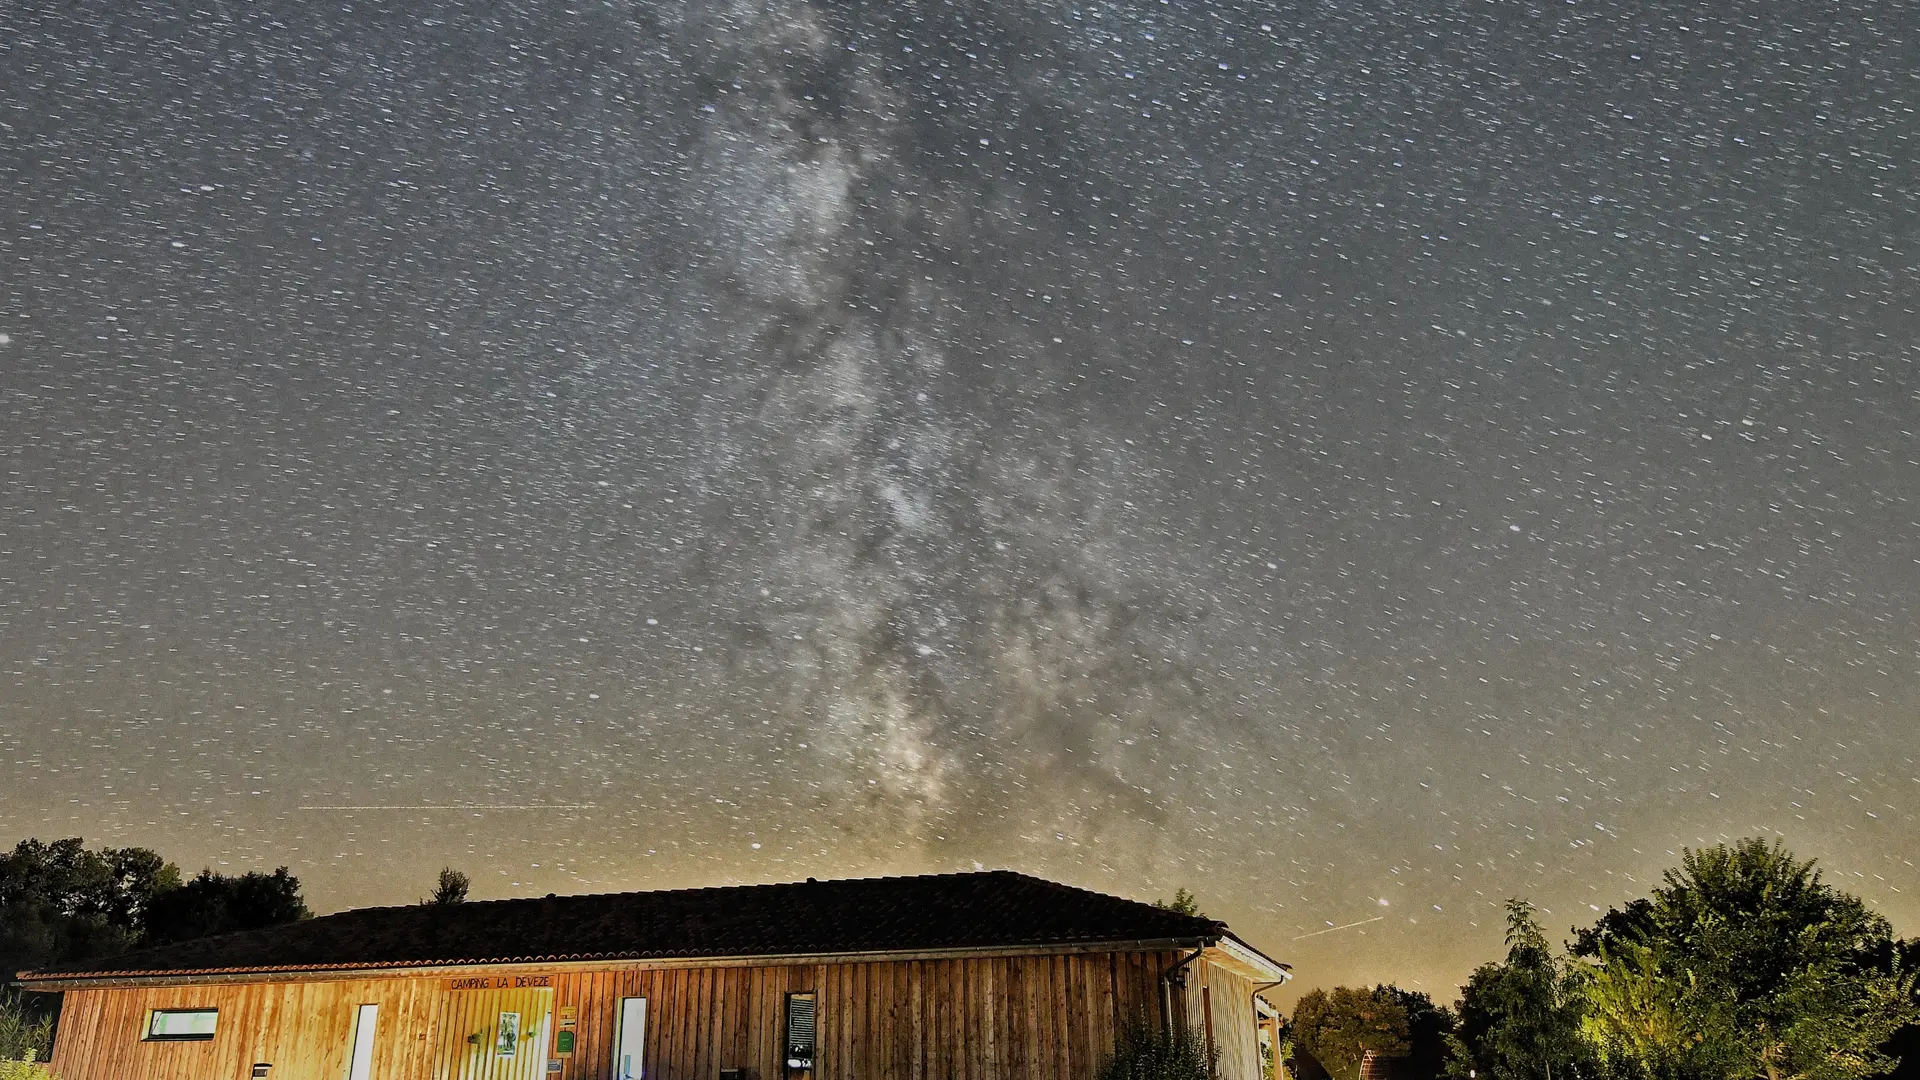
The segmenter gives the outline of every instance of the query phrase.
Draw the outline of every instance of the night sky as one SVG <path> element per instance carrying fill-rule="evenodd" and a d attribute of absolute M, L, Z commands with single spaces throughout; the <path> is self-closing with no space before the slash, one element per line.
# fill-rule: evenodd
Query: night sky
<path fill-rule="evenodd" d="M 1531 897 L 1555 934 L 1651 887 L 1683 846 L 1774 834 L 1914 934 L 1920 911 L 1920 5 L 1871 0 L 1122 2 L 739 0 L 540 3 L 32 0 L 0 7 L 0 835 L 153 846 L 191 870 L 293 867 L 317 910 L 417 900 L 451 863 L 486 897 L 1006 866 L 1147 900 L 1190 886 L 1205 908 L 1318 984 L 1392 979 L 1441 997 L 1498 948 L 1503 898 Z"/>

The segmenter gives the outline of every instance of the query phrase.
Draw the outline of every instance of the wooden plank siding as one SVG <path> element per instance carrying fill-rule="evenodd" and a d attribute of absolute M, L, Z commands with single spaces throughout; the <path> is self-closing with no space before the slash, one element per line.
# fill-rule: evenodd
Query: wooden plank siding
<path fill-rule="evenodd" d="M 1169 951 L 756 965 L 640 964 L 627 968 L 555 964 L 550 970 L 554 1022 L 568 1005 L 577 1013 L 575 1050 L 554 1074 L 514 1067 L 515 1076 L 543 1075 L 549 1080 L 608 1080 L 612 1074 L 616 1019 L 622 997 L 648 999 L 645 1075 L 649 1080 L 716 1080 L 722 1068 L 743 1068 L 749 1080 L 787 1080 L 783 1066 L 784 1008 L 788 992 L 816 993 L 819 1023 L 816 1080 L 1025 1080 L 1042 1076 L 1089 1080 L 1112 1052 L 1116 1028 L 1133 1016 L 1158 1025 L 1162 1011 L 1160 976 L 1185 956 Z M 398 973 L 389 978 L 311 978 L 171 985 L 141 984 L 66 991 L 52 1066 L 62 1080 L 247 1080 L 255 1062 L 272 1063 L 270 1080 L 346 1080 L 355 1009 L 361 1004 L 378 1004 L 373 1080 L 464 1080 L 454 1060 L 470 1049 L 472 992 L 450 990 L 445 974 Z M 1259 1056 L 1249 981 L 1204 960 L 1189 966 L 1184 989 L 1170 996 L 1177 1023 L 1202 1026 L 1201 986 L 1209 990 L 1222 1080 L 1258 1080 Z M 206 1042 L 145 1042 L 141 1038 L 149 1009 L 219 1008 L 217 1036 Z M 540 1040 L 552 1054 L 555 1043 L 546 1031 Z"/>
<path fill-rule="evenodd" d="M 1188 977 L 1184 993 L 1185 1005 L 1191 1026 L 1203 1032 L 1210 1027 L 1219 1057 L 1217 1076 L 1224 1078 L 1254 1080 L 1261 1077 L 1257 1019 L 1253 997 L 1256 984 L 1210 961 L 1204 960 L 1193 965 L 1198 970 Z M 1211 1010 L 1211 1024 L 1203 1014 L 1203 1010 Z"/>

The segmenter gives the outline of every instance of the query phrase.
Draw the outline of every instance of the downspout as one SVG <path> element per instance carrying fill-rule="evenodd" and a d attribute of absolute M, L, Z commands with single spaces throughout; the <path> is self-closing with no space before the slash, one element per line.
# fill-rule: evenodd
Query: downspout
<path fill-rule="evenodd" d="M 1275 981 L 1259 984 L 1254 987 L 1250 996 L 1252 1000 L 1249 1004 L 1257 1011 L 1258 1007 L 1257 1002 L 1260 994 L 1266 990 L 1285 985 L 1291 979 L 1283 979 Z"/>
<path fill-rule="evenodd" d="M 1256 985 L 1252 991 L 1250 1005 L 1257 1013 L 1258 1007 L 1257 1002 L 1261 993 L 1265 990 L 1285 985 L 1288 979 L 1280 980 Z"/>
<path fill-rule="evenodd" d="M 1173 1031 L 1173 1017 L 1171 987 L 1176 976 L 1180 975 L 1181 970 L 1204 955 L 1206 944 L 1204 939 L 1194 952 L 1163 972 L 1160 978 L 1163 1021 L 1163 1030 L 1169 1032 Z"/>

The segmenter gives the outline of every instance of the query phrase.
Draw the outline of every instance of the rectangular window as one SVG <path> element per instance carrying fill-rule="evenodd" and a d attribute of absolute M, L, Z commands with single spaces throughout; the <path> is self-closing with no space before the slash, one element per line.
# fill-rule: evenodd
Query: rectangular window
<path fill-rule="evenodd" d="M 158 1009 L 150 1011 L 144 1039 L 150 1041 L 204 1041 L 213 1039 L 216 1029 L 218 1009 Z"/>
<path fill-rule="evenodd" d="M 789 993 L 786 998 L 786 1068 L 790 1074 L 797 1072 L 811 1072 L 815 1066 L 816 1033 L 817 1029 L 815 994 L 809 993 Z"/>
<path fill-rule="evenodd" d="M 378 1004 L 361 1004 L 356 1011 L 352 1047 L 349 1061 L 348 1080 L 370 1080 L 378 1012 Z"/>

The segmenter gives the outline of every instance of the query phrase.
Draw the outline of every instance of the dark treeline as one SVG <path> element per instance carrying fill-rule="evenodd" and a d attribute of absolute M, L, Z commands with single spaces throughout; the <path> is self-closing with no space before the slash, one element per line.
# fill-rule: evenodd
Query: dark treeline
<path fill-rule="evenodd" d="M 1360 1080 L 1363 1070 L 1379 1080 L 1849 1080 L 1920 1073 L 1920 992 L 1914 976 L 1920 941 L 1896 941 L 1889 923 L 1856 897 L 1827 885 L 1811 861 L 1799 861 L 1777 844 L 1755 839 L 1688 852 L 1651 896 L 1610 911 L 1558 948 L 1550 943 L 1530 904 L 1509 901 L 1505 958 L 1477 968 L 1451 1007 L 1437 1006 L 1427 995 L 1390 986 L 1312 990 L 1297 1002 L 1280 1051 L 1298 1080 Z"/>
<path fill-rule="evenodd" d="M 310 917 L 297 880 L 286 868 L 228 876 L 207 870 L 185 880 L 177 866 L 145 848 L 86 848 L 80 838 L 51 841 L 27 839 L 0 856 L 0 981 L 11 982 L 17 972 L 47 965 L 101 958 L 138 947 L 167 943 L 236 930 L 255 929 Z"/>

